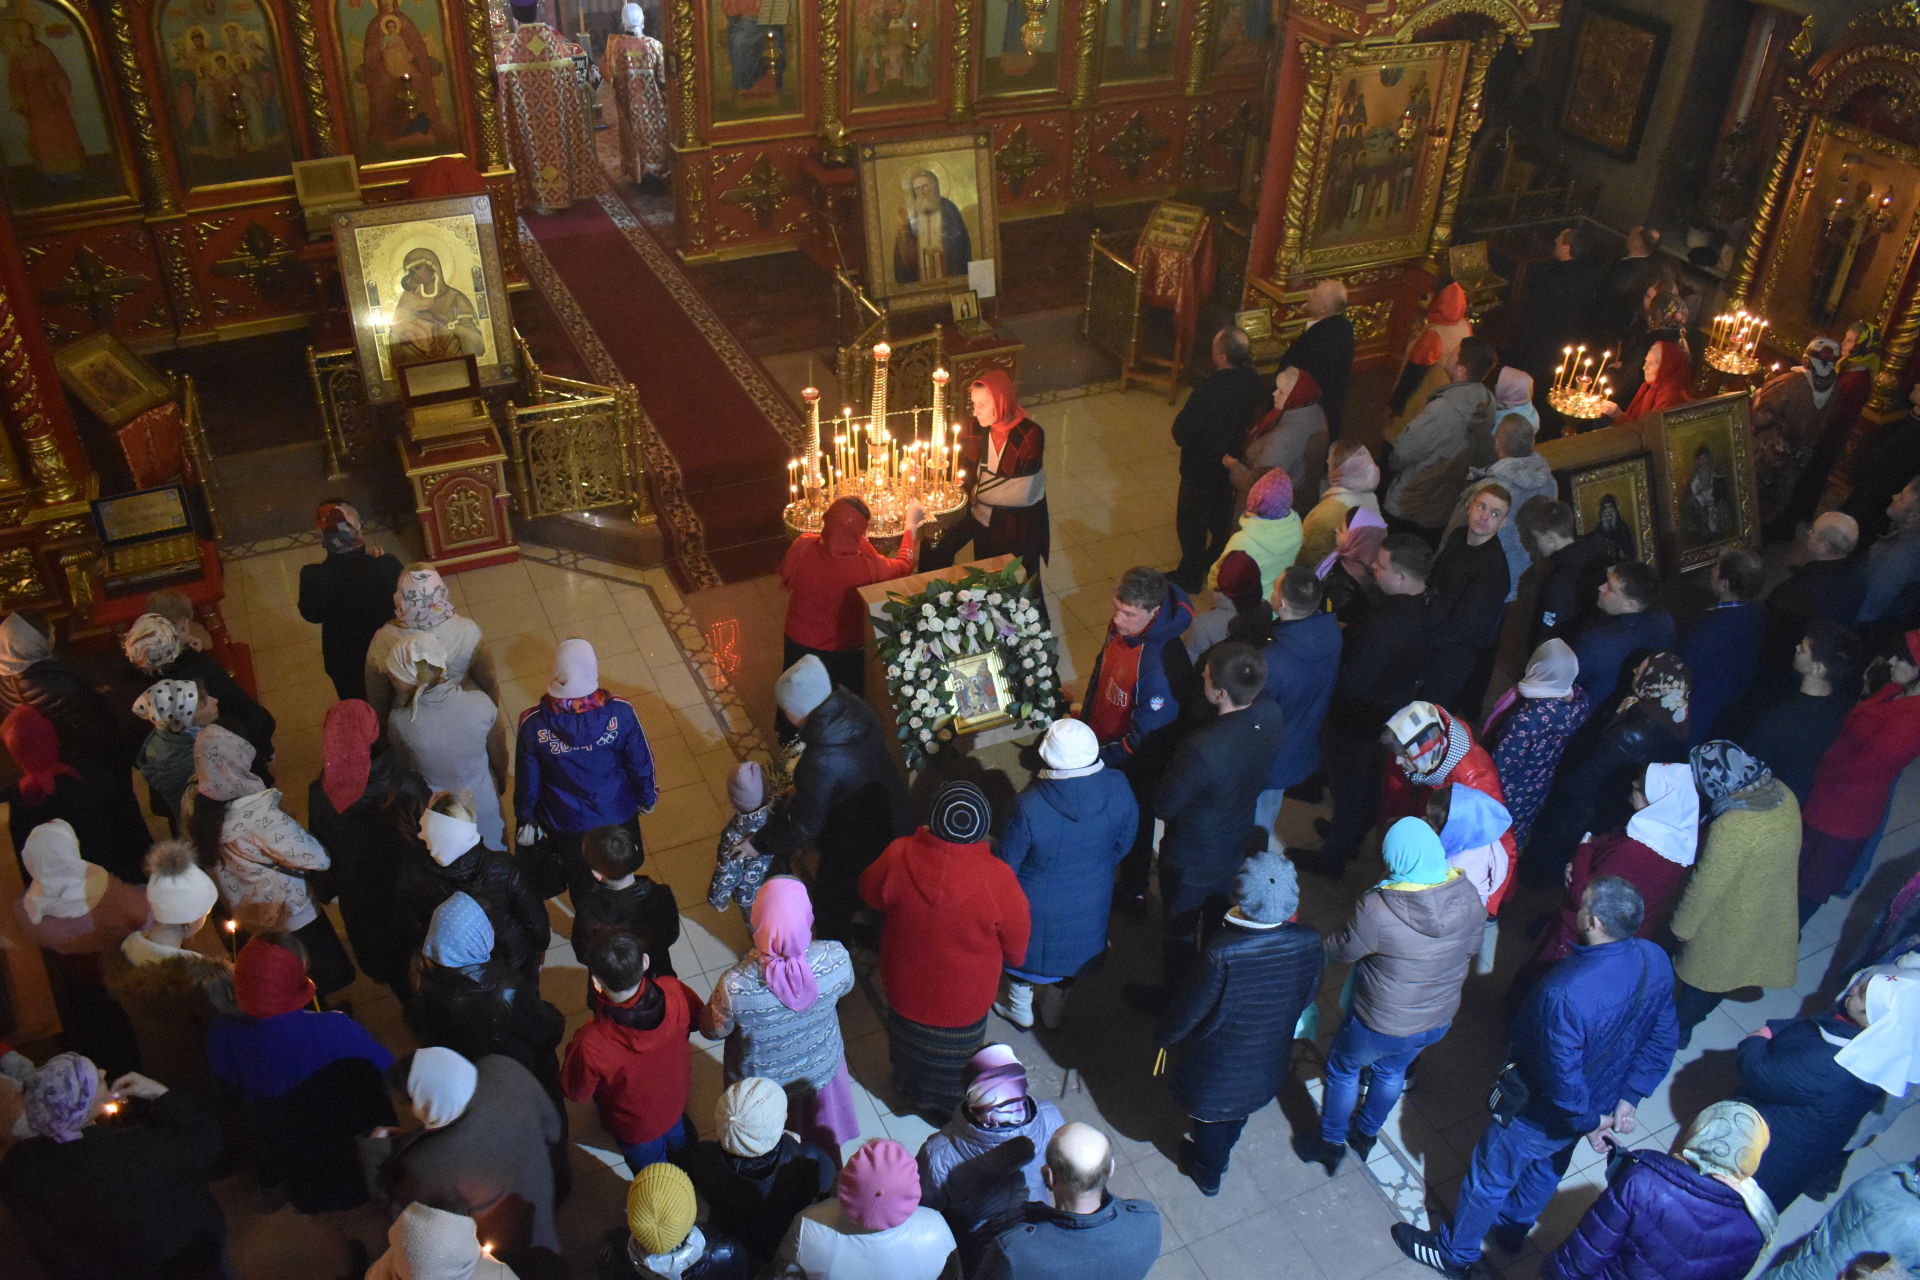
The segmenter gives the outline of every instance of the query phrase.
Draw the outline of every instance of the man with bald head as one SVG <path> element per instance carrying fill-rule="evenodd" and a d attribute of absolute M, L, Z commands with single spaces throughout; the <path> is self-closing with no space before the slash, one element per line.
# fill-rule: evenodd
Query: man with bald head
<path fill-rule="evenodd" d="M 1355 349 L 1354 325 L 1346 314 L 1349 299 L 1344 283 L 1337 279 L 1322 279 L 1310 288 L 1306 304 L 1307 325 L 1281 356 L 1280 368 L 1298 367 L 1310 375 L 1322 390 L 1320 403 L 1327 420 L 1329 442 L 1339 439 Z"/>
<path fill-rule="evenodd" d="M 1781 687 L 1787 687 L 1793 652 L 1813 619 L 1820 618 L 1850 628 L 1858 616 L 1867 584 L 1854 555 L 1860 539 L 1860 527 L 1852 516 L 1833 510 L 1816 517 L 1804 540 L 1806 559 L 1766 596 L 1768 628 L 1765 652 L 1766 665 Z"/>
<path fill-rule="evenodd" d="M 1107 1136 L 1090 1125 L 1072 1121 L 1057 1130 L 1048 1144 L 1042 1177 L 1051 1194 L 1052 1204 L 1027 1203 L 1018 1221 L 1001 1231 L 988 1247 L 973 1276 L 999 1280 L 1076 1280 L 1093 1275 L 1105 1280 L 1144 1280 L 1160 1252 L 1161 1232 L 1158 1210 L 1147 1201 L 1115 1199 L 1105 1189 L 1115 1165 Z"/>

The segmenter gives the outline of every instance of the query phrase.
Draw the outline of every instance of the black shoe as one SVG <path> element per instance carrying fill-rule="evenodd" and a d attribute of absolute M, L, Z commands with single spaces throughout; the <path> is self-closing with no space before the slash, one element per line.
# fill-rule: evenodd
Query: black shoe
<path fill-rule="evenodd" d="M 1496 1246 L 1508 1257 L 1514 1257 L 1523 1251 L 1527 1243 L 1531 1228 L 1511 1225 L 1501 1225 L 1493 1228 L 1490 1233 L 1490 1237 Z"/>
<path fill-rule="evenodd" d="M 1126 983 L 1122 990 L 1123 999 L 1130 1007 L 1149 1016 L 1158 1017 L 1166 1011 L 1171 1001 L 1170 993 L 1164 988 L 1142 983 Z"/>
<path fill-rule="evenodd" d="M 1350 1129 L 1346 1144 L 1363 1163 L 1368 1159 L 1378 1140 L 1378 1134 L 1368 1134 L 1356 1129 Z"/>
<path fill-rule="evenodd" d="M 1316 1134 L 1294 1134 L 1291 1139 L 1291 1145 L 1296 1155 L 1304 1163 L 1321 1165 L 1330 1177 L 1335 1175 L 1345 1155 L 1345 1147 L 1332 1144 Z"/>
<path fill-rule="evenodd" d="M 1183 1175 L 1189 1178 L 1203 1195 L 1211 1198 L 1219 1195 L 1221 1186 L 1220 1178 L 1216 1177 L 1209 1182 L 1192 1169 L 1190 1160 L 1193 1150 L 1192 1142 L 1183 1140 L 1177 1152 L 1176 1161 L 1177 1170 Z"/>
<path fill-rule="evenodd" d="M 1450 1265 L 1435 1245 L 1435 1232 L 1421 1230 L 1408 1223 L 1395 1223 L 1390 1230 L 1395 1243 L 1408 1258 L 1454 1280 L 1467 1280 L 1470 1268 Z"/>

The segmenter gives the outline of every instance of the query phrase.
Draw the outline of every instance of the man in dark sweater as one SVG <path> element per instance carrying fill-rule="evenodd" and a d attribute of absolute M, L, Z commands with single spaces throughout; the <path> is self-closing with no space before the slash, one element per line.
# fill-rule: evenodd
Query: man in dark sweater
<path fill-rule="evenodd" d="M 1241 454 L 1247 431 L 1264 406 L 1270 387 L 1252 366 L 1248 337 L 1231 325 L 1217 333 L 1212 345 L 1213 373 L 1195 386 L 1172 425 L 1172 437 L 1180 449 L 1180 483 L 1176 502 L 1175 525 L 1183 556 L 1171 577 L 1188 592 L 1197 591 L 1231 533 L 1234 520 L 1234 489 L 1223 459 Z"/>
<path fill-rule="evenodd" d="M 1381 733 L 1390 715 L 1418 695 L 1433 642 L 1437 610 L 1428 587 L 1433 555 L 1425 541 L 1412 534 L 1390 534 L 1382 544 L 1374 566 L 1375 581 L 1384 596 L 1351 624 L 1343 638 L 1343 657 L 1327 721 L 1326 767 L 1334 806 L 1333 818 L 1320 827 L 1325 841 L 1320 851 L 1296 850 L 1292 857 L 1303 870 L 1338 879 L 1378 817 L 1383 759 Z"/>
<path fill-rule="evenodd" d="M 1852 691 L 1857 688 L 1862 649 L 1858 636 L 1848 628 L 1823 618 L 1810 619 L 1804 636 L 1794 651 L 1792 665 L 1800 680 L 1798 691 L 1766 710 L 1738 740 L 1756 758 L 1768 766 L 1775 777 L 1791 789 L 1804 807 L 1818 763 L 1837 737 L 1853 704 Z"/>
<path fill-rule="evenodd" d="M 1717 603 L 1688 629 L 1678 651 L 1692 675 L 1687 728 L 1690 746 L 1726 734 L 1718 727 L 1724 713 L 1745 697 L 1759 669 L 1766 618 L 1757 598 L 1765 579 L 1765 568 L 1756 553 L 1737 548 L 1721 553 L 1709 581 Z"/>
<path fill-rule="evenodd" d="M 1439 618 L 1437 639 L 1428 670 L 1426 697 L 1474 723 L 1489 679 L 1511 582 L 1505 552 L 1498 537 L 1513 504 L 1507 488 L 1489 483 L 1474 493 L 1468 504 L 1465 523 L 1446 538 L 1435 561 L 1430 583 Z"/>
<path fill-rule="evenodd" d="M 1808 560 L 1793 569 L 1765 598 L 1768 620 L 1764 660 L 1769 670 L 1784 670 L 1809 622 L 1818 617 L 1849 628 L 1858 615 L 1865 594 L 1865 580 L 1853 556 L 1859 541 L 1859 525 L 1853 517 L 1837 511 L 1818 515 L 1804 539 Z"/>
<path fill-rule="evenodd" d="M 1587 689 L 1597 716 L 1615 693 L 1624 670 L 1649 653 L 1674 650 L 1678 635 L 1671 615 L 1657 604 L 1659 580 L 1652 568 L 1639 561 L 1626 560 L 1612 566 L 1595 598 L 1601 617 L 1583 629 L 1571 642 L 1580 666 L 1576 681 Z"/>
<path fill-rule="evenodd" d="M 1339 439 L 1355 351 L 1355 336 L 1352 322 L 1345 313 L 1348 303 L 1346 285 L 1336 278 L 1317 281 L 1310 290 L 1306 304 L 1307 325 L 1282 354 L 1279 369 L 1297 367 L 1309 374 L 1321 389 L 1320 403 L 1327 422 L 1329 443 Z"/>
<path fill-rule="evenodd" d="M 1096 1275 L 1104 1280 L 1143 1280 L 1155 1264 L 1160 1250 L 1161 1226 L 1157 1209 L 1148 1201 L 1115 1198 L 1105 1189 L 1115 1167 L 1110 1142 L 1091 1125 L 1071 1121 L 1057 1129 L 1047 1146 L 1042 1174 L 1053 1203 L 1029 1202 L 1016 1222 L 998 1232 L 973 1274 L 977 1280 L 1073 1280 Z"/>
<path fill-rule="evenodd" d="M 1549 639 L 1570 640 L 1597 610 L 1596 597 L 1612 561 L 1608 547 L 1592 533 L 1576 538 L 1575 514 L 1569 504 L 1546 498 L 1534 498 L 1525 503 L 1518 514 L 1523 541 L 1529 543 L 1539 584 L 1530 647 L 1535 648 Z"/>

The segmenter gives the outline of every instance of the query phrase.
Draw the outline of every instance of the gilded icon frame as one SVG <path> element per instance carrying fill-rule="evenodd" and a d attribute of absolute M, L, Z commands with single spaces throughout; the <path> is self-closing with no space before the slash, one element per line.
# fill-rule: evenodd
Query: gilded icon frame
<path fill-rule="evenodd" d="M 1622 461 L 1571 471 L 1566 476 L 1570 505 L 1574 508 L 1576 536 L 1583 536 L 1596 531 L 1606 499 L 1613 498 L 1617 510 L 1624 505 L 1627 509 L 1620 512 L 1625 534 L 1633 540 L 1632 556 L 1659 570 L 1659 561 L 1650 466 L 1647 457 L 1643 455 Z"/>
<path fill-rule="evenodd" d="M 895 251 L 896 234 L 905 232 L 907 184 L 921 170 L 936 175 L 941 200 L 951 200 L 969 237 L 969 260 L 1000 261 L 991 132 L 979 131 L 861 144 L 856 154 L 866 250 L 866 292 L 877 301 L 914 305 L 919 298 L 941 305 L 949 294 L 969 288 L 967 262 L 946 262 L 947 274 L 932 280 L 902 278 Z M 956 193 L 966 198 L 970 205 L 953 198 Z M 966 209 L 975 210 L 969 226 Z"/>
<path fill-rule="evenodd" d="M 61 348 L 53 353 L 55 367 L 64 387 L 108 427 L 117 429 L 144 412 L 168 401 L 174 394 L 172 385 L 111 332 L 103 329 Z M 123 388 L 114 388 L 101 381 L 102 377 L 118 378 Z"/>
<path fill-rule="evenodd" d="M 1556 124 L 1559 132 L 1601 152 L 1630 163 L 1637 158 L 1660 77 L 1671 28 L 1666 21 L 1595 0 L 1588 0 L 1581 11 Z M 1615 83 L 1623 58 L 1629 58 L 1626 81 Z"/>
<path fill-rule="evenodd" d="M 1682 573 L 1710 565 L 1727 549 L 1757 548 L 1761 541 L 1748 395 L 1743 390 L 1671 409 L 1654 416 L 1644 436 L 1653 458 L 1656 484 L 1664 517 L 1664 541 L 1669 563 Z M 1699 453 L 1707 452 L 1710 474 L 1699 474 Z"/>
<path fill-rule="evenodd" d="M 947 664 L 947 683 L 954 693 L 953 727 L 958 734 L 971 734 L 1011 722 L 1013 698 L 1008 686 L 1001 654 L 996 650 L 956 657 Z M 986 682 L 984 703 L 970 705 L 967 701 L 969 687 L 984 675 Z"/>

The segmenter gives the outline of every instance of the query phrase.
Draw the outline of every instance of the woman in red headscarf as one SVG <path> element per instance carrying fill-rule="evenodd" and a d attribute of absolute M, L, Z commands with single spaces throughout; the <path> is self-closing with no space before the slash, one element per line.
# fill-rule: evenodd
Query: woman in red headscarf
<path fill-rule="evenodd" d="M 810 653 L 819 658 L 836 684 L 858 694 L 864 694 L 864 649 L 867 630 L 866 613 L 857 591 L 864 586 L 904 576 L 913 571 L 918 526 L 925 514 L 916 504 L 909 508 L 906 530 L 896 555 L 885 557 L 867 538 L 871 512 L 861 500 L 848 497 L 835 500 L 825 513 L 821 533 L 800 535 L 789 549 L 778 572 L 790 596 L 784 630 L 783 671 Z M 789 741 L 795 732 L 782 714 L 777 719 L 782 743 Z"/>
<path fill-rule="evenodd" d="M 1437 291 L 1428 307 L 1425 327 L 1414 337 L 1389 402 L 1390 415 L 1385 435 L 1389 441 L 1397 438 L 1405 424 L 1424 407 L 1431 394 L 1449 382 L 1448 368 L 1456 361 L 1461 341 L 1475 332 L 1467 316 L 1467 295 L 1458 282 L 1451 282 Z"/>
<path fill-rule="evenodd" d="M 1690 359 L 1685 348 L 1675 342 L 1663 340 L 1655 343 L 1649 348 L 1643 364 L 1643 381 L 1624 410 L 1610 403 L 1605 407 L 1615 422 L 1623 424 L 1635 421 L 1647 414 L 1683 405 L 1692 400 Z"/>
<path fill-rule="evenodd" d="M 1009 553 L 1019 556 L 1033 579 L 1050 553 L 1050 527 L 1044 477 L 1044 433 L 1019 404 L 1011 377 L 1002 370 L 990 369 L 970 385 L 969 397 L 976 426 L 963 435 L 961 459 L 972 501 L 966 513 L 926 554 L 927 568 L 951 566 L 961 549 L 971 543 L 974 557 L 983 559 Z"/>
<path fill-rule="evenodd" d="M 1310 373 L 1296 366 L 1281 370 L 1274 383 L 1273 406 L 1248 431 L 1240 457 L 1223 458 L 1235 488 L 1235 510 L 1243 510 L 1252 484 L 1267 471 L 1278 468 L 1288 471 L 1294 494 L 1307 503 L 1317 499 L 1324 476 L 1329 434 L 1328 420 L 1321 404 L 1321 389 Z"/>
<path fill-rule="evenodd" d="M 370 978 L 410 996 L 408 967 L 417 941 L 403 922 L 396 891 L 400 869 L 414 854 L 408 840 L 418 828 L 418 812 L 403 815 L 405 792 L 419 785 L 418 803 L 424 805 L 426 794 L 417 777 L 402 767 L 381 737 L 379 719 L 366 700 L 352 699 L 335 703 L 325 714 L 322 730 L 322 770 L 308 790 L 308 828 L 332 856 L 334 884 L 347 937 L 359 969 Z"/>

